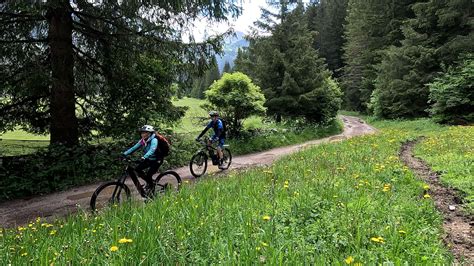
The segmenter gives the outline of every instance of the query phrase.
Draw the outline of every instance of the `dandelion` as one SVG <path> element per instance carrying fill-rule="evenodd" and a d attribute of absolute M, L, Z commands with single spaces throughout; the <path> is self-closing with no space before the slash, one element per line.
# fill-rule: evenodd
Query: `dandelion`
<path fill-rule="evenodd" d="M 266 215 L 261 218 L 265 221 L 268 221 L 272 218 L 270 216 Z"/>
<path fill-rule="evenodd" d="M 50 235 L 54 235 L 58 232 L 55 230 L 51 230 L 49 234 Z"/>
<path fill-rule="evenodd" d="M 269 245 L 265 242 L 261 242 L 261 245 L 264 247 L 268 247 Z"/>
<path fill-rule="evenodd" d="M 260 251 L 261 249 L 261 247 L 259 246 L 255 248 L 257 249 L 255 250 Z"/>
<path fill-rule="evenodd" d="M 18 231 L 22 231 L 26 230 L 26 228 L 19 226 L 18 229 Z"/>
<path fill-rule="evenodd" d="M 399 230 L 398 232 L 403 235 L 407 234 L 405 233 L 407 232 L 403 230 Z"/>
<path fill-rule="evenodd" d="M 381 237 L 372 237 L 370 240 L 377 243 L 384 243 L 384 239 Z"/>
<path fill-rule="evenodd" d="M 350 264 L 353 263 L 354 259 L 352 256 L 347 257 L 345 260 L 344 260 L 346 264 Z"/>
<path fill-rule="evenodd" d="M 429 190 L 430 188 L 430 186 L 426 184 L 424 185 L 423 186 L 424 191 L 425 190 Z"/>
<path fill-rule="evenodd" d="M 22 257 L 27 256 L 29 254 L 25 252 L 26 253 L 22 253 L 21 256 Z"/>
<path fill-rule="evenodd" d="M 118 241 L 120 244 L 128 243 L 132 243 L 134 241 L 131 239 L 123 238 Z"/>
<path fill-rule="evenodd" d="M 430 198 L 431 196 L 429 194 L 425 194 L 423 197 L 426 199 Z"/>
<path fill-rule="evenodd" d="M 119 251 L 117 250 L 120 249 L 116 246 L 112 246 L 111 248 L 110 246 L 110 251 L 113 252 Z"/>
<path fill-rule="evenodd" d="M 383 188 L 383 192 L 387 192 L 390 191 L 391 187 L 391 185 L 389 184 L 385 184 Z"/>

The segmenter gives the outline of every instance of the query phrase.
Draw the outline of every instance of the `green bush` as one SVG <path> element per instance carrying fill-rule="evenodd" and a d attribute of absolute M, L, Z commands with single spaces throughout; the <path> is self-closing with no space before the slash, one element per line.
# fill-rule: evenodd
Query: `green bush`
<path fill-rule="evenodd" d="M 220 111 L 222 117 L 224 117 L 228 123 L 227 126 L 229 134 L 230 135 L 234 136 L 239 134 L 242 128 L 242 123 L 245 118 L 254 115 L 261 115 L 265 113 L 265 108 L 263 105 L 265 98 L 259 87 L 253 84 L 250 78 L 246 75 L 240 72 L 236 72 L 231 74 L 225 73 L 220 80 L 214 82 L 206 93 L 206 99 L 211 103 L 205 107 L 208 109 L 216 109 Z"/>
<path fill-rule="evenodd" d="M 436 122 L 452 124 L 466 124 L 474 122 L 474 54 L 471 54 L 456 67 L 449 67 L 443 75 L 437 78 L 433 82 L 429 84 L 430 96 L 429 95 L 430 100 L 433 104 L 430 110 L 430 112 Z"/>

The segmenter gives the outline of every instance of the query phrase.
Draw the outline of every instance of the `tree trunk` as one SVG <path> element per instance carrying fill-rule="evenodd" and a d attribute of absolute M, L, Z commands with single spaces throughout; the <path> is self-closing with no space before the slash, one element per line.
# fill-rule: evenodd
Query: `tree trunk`
<path fill-rule="evenodd" d="M 282 119 L 281 114 L 276 114 L 275 117 L 276 123 L 280 123 Z"/>
<path fill-rule="evenodd" d="M 74 80 L 73 71 L 74 63 L 72 41 L 72 20 L 71 13 L 68 9 L 68 0 L 57 0 L 52 3 L 47 15 L 49 26 L 48 37 L 51 56 L 52 78 L 52 84 L 50 100 L 50 110 L 51 118 L 50 125 L 51 143 L 56 144 L 61 143 L 68 146 L 73 146 L 78 144 L 78 121 L 75 112 Z"/>

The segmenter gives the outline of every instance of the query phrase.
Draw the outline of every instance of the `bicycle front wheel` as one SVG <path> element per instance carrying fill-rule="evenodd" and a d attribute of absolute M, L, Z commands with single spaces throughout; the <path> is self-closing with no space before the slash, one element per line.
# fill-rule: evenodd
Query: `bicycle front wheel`
<path fill-rule="evenodd" d="M 201 176 L 204 175 L 207 169 L 207 157 L 205 153 L 200 152 L 200 153 L 195 154 L 192 158 L 190 162 L 190 171 L 193 176 L 196 177 L 196 178 Z"/>
<path fill-rule="evenodd" d="M 162 173 L 155 179 L 155 193 L 163 193 L 177 191 L 179 190 L 182 184 L 182 182 L 181 178 L 176 172 L 172 171 L 166 171 Z"/>
<path fill-rule="evenodd" d="M 92 211 L 94 211 L 108 207 L 113 206 L 119 205 L 124 202 L 130 200 L 131 195 L 130 190 L 125 184 L 116 181 L 112 181 L 103 184 L 96 189 L 93 194 L 91 198 L 90 205 Z"/>

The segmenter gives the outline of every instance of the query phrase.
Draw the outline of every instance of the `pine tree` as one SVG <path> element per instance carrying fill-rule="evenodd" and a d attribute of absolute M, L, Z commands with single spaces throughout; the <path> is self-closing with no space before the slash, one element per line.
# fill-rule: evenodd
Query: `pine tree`
<path fill-rule="evenodd" d="M 347 41 L 344 46 L 344 57 L 345 65 L 343 71 L 342 83 L 345 94 L 345 106 L 349 109 L 367 112 L 367 108 L 374 86 L 376 75 L 375 65 L 381 62 L 380 51 L 386 48 L 390 45 L 398 45 L 402 37 L 400 26 L 405 19 L 413 15 L 409 7 L 414 0 L 404 0 L 400 1 L 386 0 L 349 0 L 345 29 L 345 37 Z"/>
<path fill-rule="evenodd" d="M 232 71 L 232 69 L 229 62 L 227 60 L 224 65 L 224 66 L 223 70 L 222 75 L 225 73 L 231 73 Z"/>
<path fill-rule="evenodd" d="M 461 55 L 474 52 L 473 12 L 474 8 L 470 0 L 431 0 L 426 2 L 416 3 L 412 7 L 416 17 L 408 20 L 403 28 L 404 39 L 400 47 L 393 46 L 385 51 L 382 62 L 378 68 L 378 73 L 376 83 L 376 89 L 372 95 L 371 105 L 376 115 L 387 118 L 427 116 L 429 91 L 427 84 L 431 82 L 442 69 L 443 65 L 447 67 L 457 61 Z"/>
<path fill-rule="evenodd" d="M 46 1 L 3 1 L 0 5 L 0 86 L 2 90 L 0 104 L 0 130 L 8 130 L 20 126 L 31 131 L 51 134 L 51 143 L 60 143 L 71 146 L 79 143 L 79 136 L 90 136 L 93 131 L 109 135 L 126 132 L 138 122 L 175 120 L 180 113 L 171 103 L 171 86 L 180 71 L 185 71 L 196 67 L 201 68 L 208 63 L 208 57 L 222 45 L 222 37 L 202 42 L 183 43 L 181 36 L 189 22 L 199 16 L 204 16 L 212 21 L 225 20 L 227 14 L 239 14 L 238 6 L 233 3 L 206 0 L 197 2 L 181 1 L 152 2 L 148 1 L 122 1 L 50 0 Z"/>
<path fill-rule="evenodd" d="M 328 67 L 334 74 L 337 78 L 339 76 L 343 63 L 342 55 L 343 53 L 342 47 L 344 42 L 344 27 L 348 0 L 321 0 L 319 3 L 311 5 L 308 9 L 306 13 L 308 17 L 309 29 L 318 33 L 315 39 L 314 46 L 320 53 L 321 57 L 325 58 Z"/>

